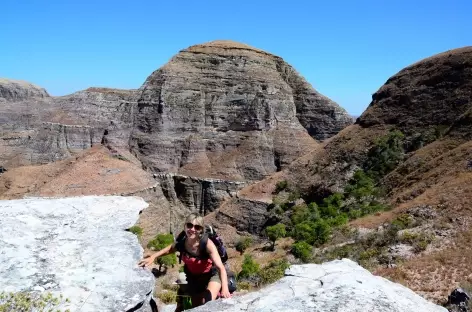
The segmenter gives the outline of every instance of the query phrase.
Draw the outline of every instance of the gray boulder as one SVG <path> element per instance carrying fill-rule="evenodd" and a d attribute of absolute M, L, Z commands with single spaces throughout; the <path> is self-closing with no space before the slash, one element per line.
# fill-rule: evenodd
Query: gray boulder
<path fill-rule="evenodd" d="M 248 311 L 289 311 L 334 312 L 338 311 L 349 312 L 413 312 L 447 312 L 446 309 L 429 302 L 406 287 L 374 275 L 351 260 L 345 259 L 328 262 L 320 265 L 313 264 L 294 265 L 285 271 L 286 276 L 277 282 L 259 291 L 231 298 L 214 301 L 191 311 Z"/>
<path fill-rule="evenodd" d="M 47 291 L 57 296 L 61 294 L 71 301 L 60 307 L 72 311 L 125 311 L 145 301 L 140 311 L 149 311 L 154 285 L 154 276 L 148 271 L 137 266 L 143 251 L 136 236 L 126 230 L 136 223 L 140 211 L 147 207 L 147 203 L 137 197 L 104 197 L 92 196 L 86 197 L 51 199 L 29 199 L 6 201 L 0 201 L 0 278 L 0 291 L 10 292 L 29 291 L 42 293 Z"/>

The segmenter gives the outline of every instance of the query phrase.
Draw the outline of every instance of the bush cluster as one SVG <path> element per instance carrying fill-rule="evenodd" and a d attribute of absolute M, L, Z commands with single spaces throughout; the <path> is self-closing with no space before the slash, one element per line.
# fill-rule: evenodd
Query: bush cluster
<path fill-rule="evenodd" d="M 248 248 L 253 244 L 253 241 L 251 237 L 249 236 L 244 236 L 246 237 L 241 237 L 238 242 L 237 242 L 235 247 L 237 251 L 238 251 L 242 254 Z"/>
<path fill-rule="evenodd" d="M 405 136 L 399 131 L 392 131 L 385 136 L 379 138 L 368 152 L 368 156 L 361 169 L 357 170 L 345 186 L 342 192 L 332 194 L 319 201 L 295 206 L 294 201 L 301 195 L 285 181 L 279 182 L 276 186 L 276 192 L 291 190 L 290 196 L 285 202 L 277 203 L 271 206 L 273 212 L 287 227 L 287 234 L 296 239 L 296 245 L 292 249 L 292 253 L 303 261 L 309 261 L 312 246 L 317 247 L 328 242 L 334 230 L 344 225 L 350 220 L 390 208 L 382 202 L 383 191 L 379 184 L 380 179 L 394 169 L 402 160 L 404 156 L 403 140 Z M 407 225 L 408 220 L 399 220 L 398 228 Z M 363 257 L 374 253 L 368 251 Z M 283 218 L 288 215 L 288 220 Z M 275 242 L 272 235 L 271 241 Z"/>
<path fill-rule="evenodd" d="M 278 280 L 284 276 L 284 271 L 290 266 L 286 259 L 273 260 L 267 265 L 262 268 L 254 260 L 251 255 L 245 255 L 241 270 L 237 276 L 240 288 L 249 289 L 252 287 L 259 287 L 265 285 L 270 284 Z"/>
<path fill-rule="evenodd" d="M 157 234 L 156 237 L 147 244 L 147 247 L 152 250 L 160 250 L 166 247 L 174 242 L 174 236 L 171 234 Z M 172 267 L 177 263 L 175 254 L 170 254 L 156 259 L 156 264 L 159 264 L 159 272 L 163 266 L 165 267 L 172 266 Z"/>
<path fill-rule="evenodd" d="M 143 230 L 142 228 L 136 225 L 129 228 L 130 233 L 131 232 L 140 238 L 142 236 Z"/>

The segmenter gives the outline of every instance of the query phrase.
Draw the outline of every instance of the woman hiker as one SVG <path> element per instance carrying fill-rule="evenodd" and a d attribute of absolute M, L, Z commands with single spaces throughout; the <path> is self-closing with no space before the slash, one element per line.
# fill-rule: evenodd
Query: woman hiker
<path fill-rule="evenodd" d="M 210 239 L 206 240 L 206 247 L 203 251 L 200 240 L 203 233 L 204 225 L 203 218 L 196 214 L 190 214 L 186 219 L 184 227 L 185 234 L 184 239 L 179 240 L 139 262 L 138 266 L 149 266 L 154 263 L 155 259 L 179 251 L 180 257 L 184 263 L 184 269 L 187 279 L 187 293 L 191 297 L 193 307 L 205 304 L 207 301 L 215 300 L 218 294 L 222 297 L 227 298 L 231 297 L 228 287 L 227 273 L 215 245 Z M 177 300 L 177 305 L 176 312 L 182 311 L 182 300 Z"/>

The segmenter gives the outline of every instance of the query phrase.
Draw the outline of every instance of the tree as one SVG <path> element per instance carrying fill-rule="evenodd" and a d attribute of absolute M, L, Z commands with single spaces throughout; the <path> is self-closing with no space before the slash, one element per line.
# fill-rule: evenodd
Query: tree
<path fill-rule="evenodd" d="M 148 243 L 147 247 L 151 249 L 158 250 L 160 250 L 166 247 L 174 242 L 174 238 L 172 234 L 158 234 L 155 238 Z M 166 268 L 169 266 L 173 267 L 176 263 L 176 256 L 172 254 L 157 258 L 155 263 L 159 264 L 159 270 L 160 272 L 163 266 Z"/>
<path fill-rule="evenodd" d="M 286 234 L 286 228 L 284 224 L 280 223 L 277 224 L 273 226 L 269 226 L 266 228 L 266 232 L 269 239 L 272 243 L 271 249 L 274 250 L 275 248 L 275 244 L 276 240 L 285 236 Z"/>
<path fill-rule="evenodd" d="M 251 246 L 253 242 L 252 238 L 247 236 L 248 237 L 244 237 L 240 238 L 240 239 L 236 245 L 236 250 L 240 252 L 240 254 L 243 254 L 246 249 L 250 246 Z"/>
<path fill-rule="evenodd" d="M 258 262 L 257 264 L 253 259 L 252 256 L 246 254 L 243 262 L 241 271 L 238 275 L 238 279 L 241 278 L 249 278 L 258 274 L 260 269 Z"/>
<path fill-rule="evenodd" d="M 291 252 L 295 257 L 300 259 L 304 262 L 308 262 L 309 261 L 311 257 L 312 247 L 311 245 L 304 241 L 299 241 L 292 245 Z"/>

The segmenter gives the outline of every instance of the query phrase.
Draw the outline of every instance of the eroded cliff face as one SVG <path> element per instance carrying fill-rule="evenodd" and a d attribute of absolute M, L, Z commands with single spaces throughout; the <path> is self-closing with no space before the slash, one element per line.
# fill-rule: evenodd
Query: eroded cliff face
<path fill-rule="evenodd" d="M 49 97 L 46 92 L 38 92 L 44 89 L 31 87 L 27 84 L 18 85 L 4 79 L 0 84 L 6 91 L 1 94 L 10 96 L 4 97 L 0 107 L 0 117 L 2 121 L 0 145 L 3 149 L 0 153 L 0 162 L 7 167 L 16 167 L 24 165 L 48 163 L 70 157 L 73 153 L 90 148 L 94 145 L 103 144 L 113 149 L 119 149 L 128 150 L 128 142 L 133 124 L 133 114 L 136 104 L 138 90 L 123 90 L 100 88 L 92 88 L 62 97 Z"/>
<path fill-rule="evenodd" d="M 131 138 L 131 148 L 146 167 L 158 172 L 173 172 L 189 175 L 241 180 L 258 180 L 280 170 L 318 144 L 310 137 L 309 132 L 317 139 L 325 139 L 353 121 L 343 109 L 333 102 L 319 94 L 310 86 L 286 63 L 281 58 L 245 45 L 224 41 L 217 41 L 191 47 L 182 51 L 171 59 L 167 64 L 149 76 L 142 88 L 135 119 L 135 125 Z"/>
<path fill-rule="evenodd" d="M 0 101 L 10 101 L 14 102 L 37 98 L 48 98 L 49 96 L 46 90 L 28 82 L 8 79 L 0 78 Z"/>

